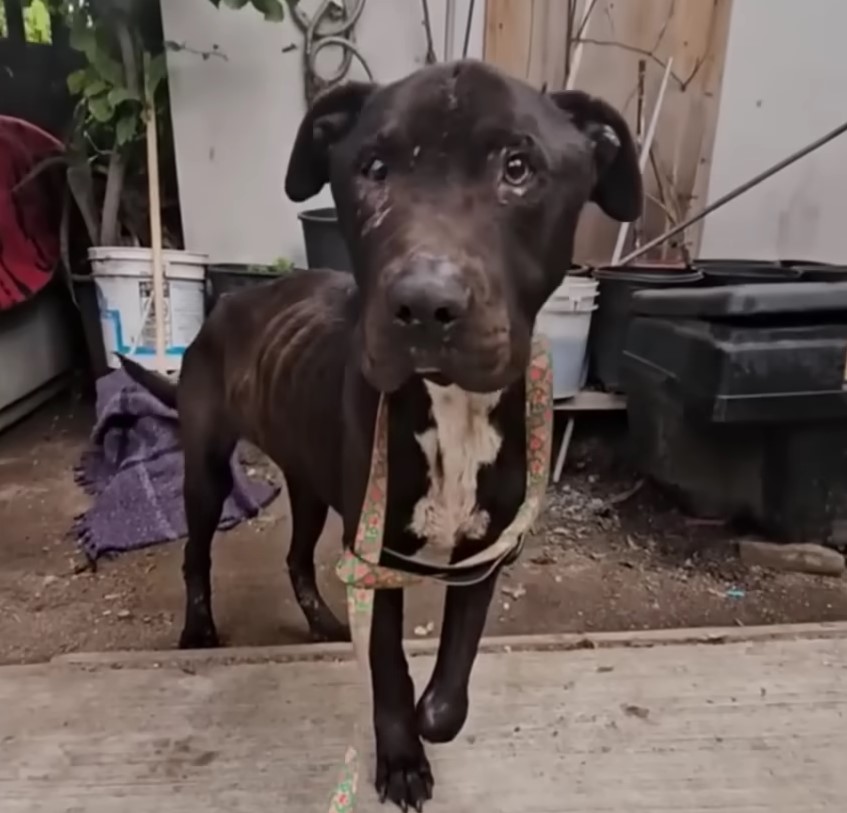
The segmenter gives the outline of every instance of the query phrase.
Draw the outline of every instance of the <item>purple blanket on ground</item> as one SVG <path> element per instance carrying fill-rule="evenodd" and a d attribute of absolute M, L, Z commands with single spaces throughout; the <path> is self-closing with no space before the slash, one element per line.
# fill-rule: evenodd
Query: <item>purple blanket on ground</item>
<path fill-rule="evenodd" d="M 178 435 L 177 412 L 164 405 L 120 369 L 100 379 L 97 384 L 97 419 L 92 434 L 89 449 L 84 452 L 75 473 L 77 481 L 94 499 L 92 506 L 76 520 L 74 530 L 85 553 L 93 560 L 102 555 L 123 552 L 183 537 L 187 531 L 182 495 L 184 463 Z M 219 528 L 228 529 L 245 519 L 254 516 L 279 493 L 279 488 L 264 482 L 250 481 L 233 454 L 233 491 L 225 502 Z"/>

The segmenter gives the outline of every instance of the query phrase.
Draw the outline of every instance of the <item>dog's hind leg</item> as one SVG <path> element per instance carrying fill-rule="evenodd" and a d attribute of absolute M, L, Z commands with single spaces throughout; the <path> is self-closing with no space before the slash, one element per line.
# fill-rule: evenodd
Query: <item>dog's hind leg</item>
<path fill-rule="evenodd" d="M 309 488 L 294 478 L 287 475 L 286 479 L 292 515 L 292 538 L 287 560 L 291 582 L 297 600 L 306 618 L 312 637 L 319 641 L 350 641 L 350 630 L 339 621 L 326 604 L 317 589 L 314 557 L 316 547 L 326 520 L 328 508 Z"/>
<path fill-rule="evenodd" d="M 224 502 L 232 488 L 232 474 L 230 460 L 236 441 L 235 435 L 227 432 L 225 422 L 217 421 L 207 410 L 199 409 L 183 416 L 181 409 L 183 444 L 185 460 L 184 499 L 189 538 L 185 544 L 183 570 L 186 592 L 186 607 L 185 622 L 180 641 L 180 648 L 190 649 L 216 647 L 219 642 L 212 612 L 211 577 L 211 544 L 221 515 Z"/>

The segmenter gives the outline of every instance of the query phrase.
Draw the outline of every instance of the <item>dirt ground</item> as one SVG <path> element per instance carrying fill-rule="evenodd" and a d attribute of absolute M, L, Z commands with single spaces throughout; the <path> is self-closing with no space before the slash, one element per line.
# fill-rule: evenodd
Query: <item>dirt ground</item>
<path fill-rule="evenodd" d="M 642 484 L 621 461 L 622 418 L 581 421 L 562 485 L 550 493 L 547 508 L 521 559 L 501 579 L 487 634 L 575 632 L 847 620 L 847 579 L 769 573 L 742 567 L 735 552 L 736 533 L 727 527 L 688 520 L 649 484 Z M 0 663 L 40 662 L 63 652 L 173 648 L 177 639 L 182 616 L 181 545 L 167 544 L 99 563 L 95 573 L 86 569 L 69 531 L 73 518 L 87 507 L 87 499 L 74 483 L 72 473 L 92 422 L 92 407 L 70 396 L 49 405 L 0 437 Z M 260 645 L 306 642 L 306 627 L 288 584 L 285 560 L 289 523 L 284 493 L 261 516 L 217 537 L 213 553 L 216 621 L 226 645 Z M 428 586 L 410 591 L 406 623 L 409 636 L 439 634 L 442 591 Z M 339 542 L 339 523 L 331 516 L 319 547 L 320 587 L 340 616 L 343 605 L 342 589 L 331 573 Z"/>

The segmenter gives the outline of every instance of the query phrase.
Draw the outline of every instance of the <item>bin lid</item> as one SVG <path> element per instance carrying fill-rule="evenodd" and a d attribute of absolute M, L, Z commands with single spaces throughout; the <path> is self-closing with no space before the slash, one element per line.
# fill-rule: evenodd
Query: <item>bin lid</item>
<path fill-rule="evenodd" d="M 778 314 L 795 314 L 847 312 L 847 282 L 790 282 L 753 284 L 708 288 L 689 288 L 636 291 L 632 298 L 632 311 L 641 315 L 693 318 L 713 318 Z"/>

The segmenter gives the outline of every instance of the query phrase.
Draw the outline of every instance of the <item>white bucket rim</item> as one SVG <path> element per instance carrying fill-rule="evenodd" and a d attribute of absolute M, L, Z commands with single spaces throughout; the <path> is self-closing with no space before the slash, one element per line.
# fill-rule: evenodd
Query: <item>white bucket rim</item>
<path fill-rule="evenodd" d="M 555 297 L 548 299 L 545 305 L 553 305 L 566 306 L 570 303 L 576 303 L 576 304 L 588 302 L 594 303 L 597 299 L 597 296 L 592 294 L 586 294 L 584 295 L 575 295 Z"/>
<path fill-rule="evenodd" d="M 557 316 L 579 315 L 590 314 L 598 308 L 597 304 L 592 302 L 588 307 L 579 304 L 575 307 L 564 307 L 554 308 L 548 307 L 549 303 L 541 309 L 540 314 L 544 314 L 556 317 Z"/>
<path fill-rule="evenodd" d="M 88 250 L 88 257 L 91 263 L 91 277 L 100 279 L 111 278 L 152 279 L 152 249 L 133 247 L 95 247 Z M 207 255 L 177 250 L 164 250 L 163 255 L 164 274 L 167 279 L 178 279 L 200 283 L 204 280 L 208 259 Z"/>
<path fill-rule="evenodd" d="M 90 247 L 87 254 L 89 260 L 94 261 L 113 260 L 146 261 L 152 257 L 152 249 L 145 247 L 123 246 L 110 247 L 106 246 Z M 173 249 L 165 249 L 162 253 L 163 259 L 167 262 L 183 263 L 187 265 L 206 265 L 210 262 L 207 254 Z"/>
<path fill-rule="evenodd" d="M 580 285 L 563 285 L 558 288 L 550 295 L 549 299 L 554 299 L 578 295 L 596 295 L 598 292 L 598 285 L 578 284 Z"/>

